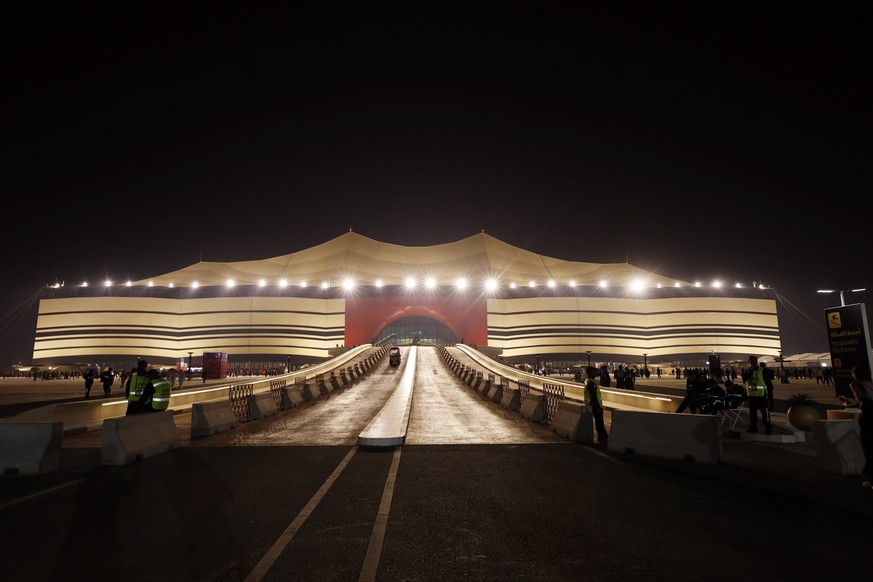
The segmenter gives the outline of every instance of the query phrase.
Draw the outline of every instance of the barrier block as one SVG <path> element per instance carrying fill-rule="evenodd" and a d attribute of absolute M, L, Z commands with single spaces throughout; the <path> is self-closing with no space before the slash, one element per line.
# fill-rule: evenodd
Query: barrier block
<path fill-rule="evenodd" d="M 813 427 L 815 438 L 817 456 L 819 460 L 820 468 L 826 471 L 844 475 L 860 475 L 864 466 L 865 458 L 860 438 L 860 426 L 856 420 L 844 419 L 840 420 L 815 420 Z"/>
<path fill-rule="evenodd" d="M 254 394 L 250 401 L 250 408 L 249 417 L 253 420 L 259 420 L 267 417 L 276 414 L 278 410 L 274 399 L 271 393 L 267 392 Z"/>
<path fill-rule="evenodd" d="M 518 389 L 508 388 L 504 388 L 502 396 L 500 401 L 501 405 L 509 410 L 514 412 L 520 410 L 520 392 Z"/>
<path fill-rule="evenodd" d="M 612 412 L 612 422 L 607 448 L 612 451 L 707 463 L 716 463 L 720 461 L 723 450 L 719 417 L 712 415 L 695 415 L 658 412 L 624 411 L 616 410 Z"/>
<path fill-rule="evenodd" d="M 173 420 L 173 412 L 169 410 L 160 412 L 144 413 L 104 421 L 102 434 L 101 453 L 101 465 L 122 465 L 153 456 L 181 446 L 181 435 Z"/>
<path fill-rule="evenodd" d="M 196 403 L 192 405 L 191 437 L 201 437 L 210 436 L 236 427 L 240 423 L 233 411 L 230 400 L 224 399 L 208 402 Z"/>
<path fill-rule="evenodd" d="M 544 395 L 540 394 L 528 393 L 523 402 L 521 403 L 520 412 L 523 417 L 535 422 L 544 422 L 547 420 L 545 404 L 546 404 Z"/>
<path fill-rule="evenodd" d="M 503 386 L 497 384 L 491 386 L 487 392 L 486 397 L 493 402 L 501 402 L 502 397 L 503 393 Z"/>
<path fill-rule="evenodd" d="M 593 417 L 591 407 L 575 401 L 561 400 L 551 421 L 551 427 L 556 433 L 566 437 L 573 442 L 594 443 Z"/>
<path fill-rule="evenodd" d="M 43 422 L 25 423 L 12 422 L 0 424 L 0 474 L 37 475 L 57 470 L 60 464 L 60 454 L 63 431 L 63 422 Z"/>
<path fill-rule="evenodd" d="M 304 385 L 303 393 L 306 401 L 312 401 L 317 399 L 321 396 L 321 392 L 319 388 L 316 384 L 308 383 Z"/>
<path fill-rule="evenodd" d="M 284 406 L 287 408 L 291 408 L 303 404 L 305 401 L 304 397 L 301 392 L 301 388 L 296 384 L 287 388 L 284 397 L 285 401 Z"/>

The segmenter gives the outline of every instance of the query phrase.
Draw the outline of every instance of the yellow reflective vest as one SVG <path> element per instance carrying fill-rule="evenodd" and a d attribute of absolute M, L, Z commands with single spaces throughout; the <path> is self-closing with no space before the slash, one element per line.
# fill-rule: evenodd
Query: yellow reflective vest
<path fill-rule="evenodd" d="M 139 400 L 145 388 L 149 381 L 148 377 L 145 374 L 141 376 L 134 372 L 131 376 L 129 385 L 128 402 L 135 402 Z"/>
<path fill-rule="evenodd" d="M 155 393 L 152 398 L 151 406 L 153 410 L 162 411 L 167 409 L 170 399 L 172 389 L 172 385 L 168 380 L 161 378 L 153 380 L 152 384 L 155 390 Z"/>
<path fill-rule="evenodd" d="M 599 407 L 602 408 L 602 400 L 601 393 L 597 386 L 596 382 L 592 379 L 588 378 L 585 385 L 584 396 L 586 405 L 591 405 L 592 399 L 592 393 L 596 396 Z"/>
<path fill-rule="evenodd" d="M 751 372 L 747 381 L 746 388 L 747 396 L 752 397 L 761 397 L 766 396 L 766 385 L 764 379 L 764 373 L 763 369 L 759 367 L 758 369 Z"/>

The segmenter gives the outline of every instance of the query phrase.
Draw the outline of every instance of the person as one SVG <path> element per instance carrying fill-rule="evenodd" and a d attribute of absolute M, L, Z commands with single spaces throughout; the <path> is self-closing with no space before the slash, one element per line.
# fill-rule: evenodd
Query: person
<path fill-rule="evenodd" d="M 761 362 L 760 366 L 764 374 L 764 381 L 767 388 L 767 394 L 769 410 L 771 413 L 775 410 L 774 391 L 774 383 L 775 375 L 774 371 L 766 366 L 766 362 Z"/>
<path fill-rule="evenodd" d="M 705 390 L 705 382 L 699 372 L 695 371 L 686 377 L 686 394 L 682 401 L 675 411 L 677 413 L 681 413 L 688 407 L 693 415 L 698 413 L 701 397 Z"/>
<path fill-rule="evenodd" d="M 90 398 L 90 391 L 95 379 L 95 375 L 92 369 L 88 368 L 85 372 L 83 378 L 84 378 L 85 392 L 85 397 L 86 399 Z"/>
<path fill-rule="evenodd" d="M 183 385 L 184 379 L 185 381 L 185 371 L 183 370 L 179 370 L 177 374 L 178 384 L 178 388 L 181 389 Z"/>
<path fill-rule="evenodd" d="M 109 397 L 111 394 L 111 387 L 114 382 L 115 375 L 112 367 L 108 367 L 101 373 L 100 379 L 103 385 L 104 397 Z"/>
<path fill-rule="evenodd" d="M 607 364 L 602 364 L 600 370 L 600 387 L 611 387 L 611 380 Z"/>
<path fill-rule="evenodd" d="M 140 359 L 137 365 L 137 369 L 131 373 L 125 386 L 125 396 L 128 401 L 127 414 L 132 414 L 131 410 L 135 407 L 149 381 L 147 377 L 148 361 Z"/>
<path fill-rule="evenodd" d="M 749 420 L 750 426 L 746 433 L 757 433 L 757 421 L 758 411 L 760 411 L 765 430 L 767 435 L 771 435 L 771 427 L 770 412 L 768 406 L 767 388 L 764 376 L 764 372 L 758 363 L 757 357 L 753 355 L 749 357 L 750 369 L 743 374 L 743 381 L 746 386 L 747 399 L 749 410 Z"/>
<path fill-rule="evenodd" d="M 148 370 L 146 376 L 148 380 L 140 396 L 128 410 L 126 414 L 130 415 L 149 412 L 158 412 L 166 410 L 169 403 L 172 387 L 167 379 L 161 377 L 159 371 L 153 368 Z"/>
<path fill-rule="evenodd" d="M 860 435 L 862 448 L 865 458 L 865 462 L 862 468 L 862 485 L 867 488 L 871 488 L 870 474 L 868 470 L 868 464 L 873 457 L 873 380 L 869 364 L 865 362 L 859 362 L 853 366 L 851 372 L 853 380 L 849 385 L 854 399 L 843 401 L 844 407 L 858 407 L 862 410 L 859 417 Z"/>
<path fill-rule="evenodd" d="M 205 385 L 206 382 L 208 377 L 208 373 L 206 368 L 205 365 L 202 369 L 202 380 Z"/>
<path fill-rule="evenodd" d="M 618 365 L 614 373 L 616 384 L 616 388 L 622 389 L 625 388 L 624 379 L 624 375 L 625 373 L 622 365 Z"/>
<path fill-rule="evenodd" d="M 581 368 L 575 371 L 574 376 L 574 381 L 580 383 L 581 383 L 582 379 L 582 377 Z"/>
<path fill-rule="evenodd" d="M 584 392 L 584 403 L 592 408 L 592 415 L 594 419 L 598 442 L 606 446 L 608 437 L 604 422 L 604 416 L 601 393 L 595 379 L 596 370 L 593 366 L 586 367 L 586 380 Z"/>

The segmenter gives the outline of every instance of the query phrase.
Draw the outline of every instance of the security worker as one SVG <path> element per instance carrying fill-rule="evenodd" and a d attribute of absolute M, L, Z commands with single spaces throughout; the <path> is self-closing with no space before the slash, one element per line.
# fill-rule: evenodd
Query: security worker
<path fill-rule="evenodd" d="M 749 357 L 750 370 L 743 374 L 743 380 L 746 385 L 746 390 L 749 409 L 750 426 L 746 433 L 757 433 L 757 415 L 759 408 L 767 436 L 771 434 L 771 423 L 768 396 L 764 370 L 759 366 L 757 357 L 753 355 Z"/>
<path fill-rule="evenodd" d="M 596 369 L 592 366 L 587 366 L 586 371 L 587 377 L 584 390 L 584 403 L 592 408 L 592 415 L 594 419 L 598 442 L 606 446 L 608 437 L 604 422 L 604 415 L 601 394 L 600 390 L 595 380 L 596 374 Z"/>
<path fill-rule="evenodd" d="M 144 360 L 140 359 L 137 364 L 137 368 L 129 377 L 125 386 L 125 396 L 128 400 L 127 415 L 133 414 L 133 409 L 136 408 L 138 402 L 141 397 L 146 386 L 149 382 L 147 375 L 148 362 Z"/>
<path fill-rule="evenodd" d="M 172 386 L 168 380 L 160 377 L 160 373 L 154 369 L 150 369 L 147 374 L 148 381 L 140 397 L 133 405 L 132 410 L 128 414 L 134 414 L 146 412 L 158 412 L 166 410 L 169 404 Z"/>

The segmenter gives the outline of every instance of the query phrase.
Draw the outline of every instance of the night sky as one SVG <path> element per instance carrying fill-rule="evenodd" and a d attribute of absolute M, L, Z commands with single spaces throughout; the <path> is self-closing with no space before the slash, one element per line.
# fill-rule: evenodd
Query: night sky
<path fill-rule="evenodd" d="M 3 288 L 0 303 L 0 367 L 31 360 L 39 289 L 47 284 L 137 280 L 199 262 L 264 259 L 321 244 L 352 229 L 378 241 L 414 246 L 448 243 L 483 231 L 512 245 L 560 259 L 602 263 L 623 262 L 687 281 L 763 282 L 777 291 L 785 355 L 828 350 L 822 309 L 839 304 L 839 296 L 816 294 L 818 288 L 870 288 L 845 300 L 873 304 L 871 182 L 873 151 L 873 2 L 776 3 L 744 2 L 514 2 L 487 4 L 408 3 L 399 7 L 327 5 L 321 13 L 303 3 L 202 4 L 151 2 L 51 3 L 11 2 L 0 7 L 2 57 Z"/>

